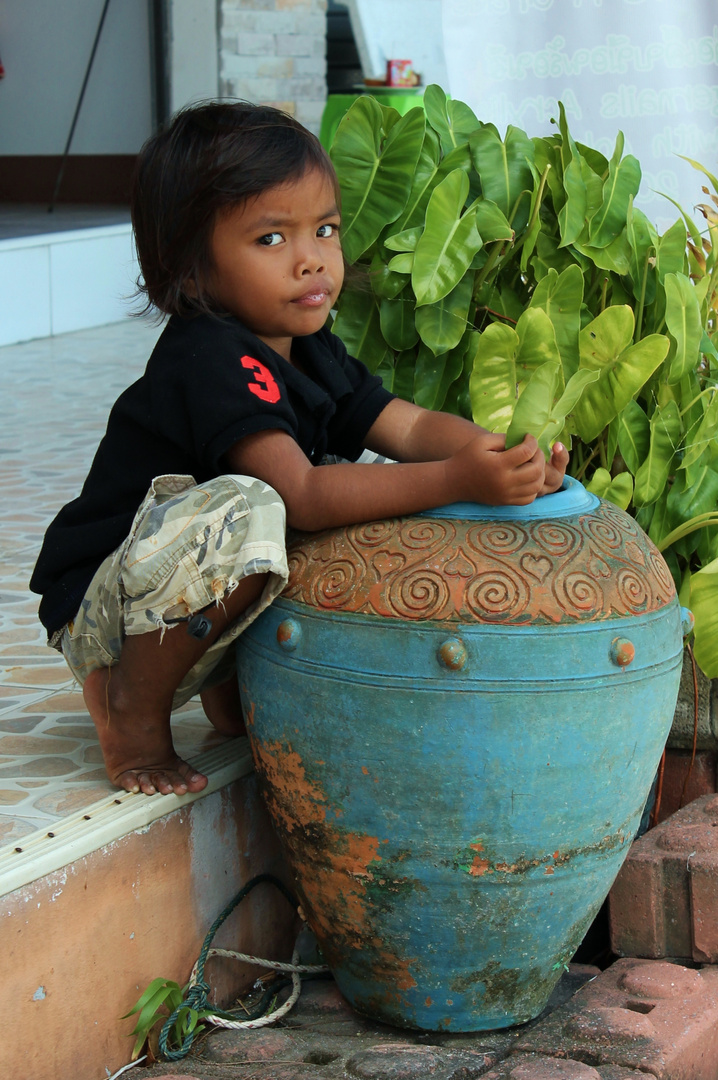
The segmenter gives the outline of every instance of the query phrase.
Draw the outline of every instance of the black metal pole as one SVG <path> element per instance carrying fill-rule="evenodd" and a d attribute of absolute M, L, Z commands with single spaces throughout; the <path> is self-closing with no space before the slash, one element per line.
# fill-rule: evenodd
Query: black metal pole
<path fill-rule="evenodd" d="M 53 212 L 59 193 L 71 144 L 95 57 L 110 0 L 104 0 L 104 4 L 84 78 L 64 151 L 48 211 L 49 213 Z"/>

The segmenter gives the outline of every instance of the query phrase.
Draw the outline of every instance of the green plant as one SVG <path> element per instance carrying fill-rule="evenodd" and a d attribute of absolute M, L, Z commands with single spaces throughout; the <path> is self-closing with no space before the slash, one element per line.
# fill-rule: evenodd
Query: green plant
<path fill-rule="evenodd" d="M 182 1046 L 187 1036 L 194 1031 L 200 1032 L 203 1027 L 201 1022 L 204 1017 L 216 1014 L 218 1010 L 203 1009 L 197 1010 L 187 1006 L 181 1008 L 187 988 L 181 988 L 179 984 L 171 980 L 156 978 L 147 987 L 134 1006 L 121 1020 L 139 1013 L 131 1035 L 136 1037 L 131 1058 L 132 1062 L 138 1058 L 145 1044 L 157 1026 L 164 1023 L 176 1010 L 180 1010 L 169 1034 L 168 1045 L 175 1050 Z"/>
<path fill-rule="evenodd" d="M 571 472 L 592 490 L 632 513 L 666 557 L 683 601 L 696 613 L 695 652 L 702 669 L 711 677 L 718 676 L 718 354 L 714 342 L 718 279 L 718 179 L 691 160 L 712 186 L 703 188 L 705 232 L 679 206 L 680 218 L 662 236 L 633 202 L 642 177 L 638 160 L 625 153 L 621 132 L 611 159 L 572 138 L 561 106 L 555 134 L 537 139 L 510 125 L 503 139 L 493 124 L 480 122 L 465 103 L 449 100 L 438 86 L 428 86 L 423 105 L 403 116 L 368 96 L 358 98 L 341 123 L 330 151 L 342 189 L 344 250 L 348 261 L 364 269 L 367 285 L 355 274 L 341 295 L 333 330 L 394 392 L 425 407 L 459 413 L 516 442 L 527 429 L 540 436 L 544 451 L 557 436 L 572 448 Z"/>

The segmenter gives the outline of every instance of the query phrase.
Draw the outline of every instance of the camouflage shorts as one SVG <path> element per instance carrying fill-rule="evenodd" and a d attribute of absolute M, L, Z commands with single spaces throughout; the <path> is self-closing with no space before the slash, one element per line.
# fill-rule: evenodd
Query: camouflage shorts
<path fill-rule="evenodd" d="M 241 579 L 255 573 L 269 574 L 261 599 L 225 630 L 187 675 L 174 694 L 173 709 L 186 702 L 203 688 L 224 682 L 233 672 L 234 650 L 227 647 L 282 592 L 288 578 L 285 544 L 285 507 L 279 495 L 264 482 L 247 476 L 225 475 L 198 486 L 192 476 L 163 476 L 156 478 L 137 513 L 127 540 L 103 562 L 94 576 L 75 619 L 63 629 L 57 643 L 79 683 L 95 668 L 111 666 L 119 661 L 124 637 L 167 628 L 228 595 Z"/>

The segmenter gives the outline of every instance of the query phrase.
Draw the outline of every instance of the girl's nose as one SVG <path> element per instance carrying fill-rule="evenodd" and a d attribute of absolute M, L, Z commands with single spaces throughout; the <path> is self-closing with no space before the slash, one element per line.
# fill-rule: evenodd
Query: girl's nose
<path fill-rule="evenodd" d="M 310 244 L 303 247 L 299 254 L 297 265 L 298 273 L 302 276 L 321 272 L 325 269 L 322 251 L 317 244 Z"/>

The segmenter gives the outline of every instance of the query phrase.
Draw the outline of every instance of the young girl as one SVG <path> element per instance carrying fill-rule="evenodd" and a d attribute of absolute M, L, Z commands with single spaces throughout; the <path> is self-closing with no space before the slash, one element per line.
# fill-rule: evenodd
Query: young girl
<path fill-rule="evenodd" d="M 316 139 L 290 117 L 269 107 L 221 103 L 188 108 L 141 151 L 132 204 L 133 223 L 147 302 L 171 317 L 141 378 L 118 398 L 80 496 L 63 508 L 48 530 L 30 587 L 43 594 L 39 616 L 79 682 L 100 741 L 108 776 L 121 789 L 148 794 L 202 790 L 208 780 L 174 753 L 170 712 L 199 692 L 209 720 L 226 735 L 244 732 L 231 643 L 286 585 L 285 523 L 307 531 L 406 514 L 459 500 L 521 505 L 560 487 L 569 455 L 558 443 L 547 465 L 533 437 L 507 452 L 503 438 L 456 416 L 428 411 L 394 397 L 324 326 L 343 281 L 338 184 L 330 160 Z M 395 465 L 319 464 L 327 452 L 355 461 L 365 447 L 399 461 Z"/>

